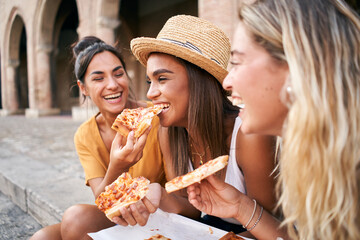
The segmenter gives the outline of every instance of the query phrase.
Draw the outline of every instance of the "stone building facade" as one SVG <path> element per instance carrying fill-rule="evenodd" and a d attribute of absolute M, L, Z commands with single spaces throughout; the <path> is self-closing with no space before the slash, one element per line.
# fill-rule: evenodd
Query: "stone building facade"
<path fill-rule="evenodd" d="M 0 0 L 0 44 L 1 86 L 1 115 L 23 114 L 27 117 L 36 117 L 54 114 L 71 114 L 76 119 L 85 119 L 93 114 L 93 105 L 90 100 L 83 101 L 79 93 L 73 71 L 73 62 L 71 52 L 71 44 L 80 38 L 89 35 L 97 36 L 110 44 L 116 44 L 122 50 L 127 66 L 129 75 L 132 79 L 135 93 L 139 99 L 146 99 L 147 86 L 144 80 L 145 70 L 130 53 L 129 44 L 132 38 L 140 36 L 155 37 L 168 18 L 178 14 L 185 14 L 202 17 L 211 21 L 221 27 L 231 39 L 237 21 L 237 12 L 238 0 L 26 0 Z"/>

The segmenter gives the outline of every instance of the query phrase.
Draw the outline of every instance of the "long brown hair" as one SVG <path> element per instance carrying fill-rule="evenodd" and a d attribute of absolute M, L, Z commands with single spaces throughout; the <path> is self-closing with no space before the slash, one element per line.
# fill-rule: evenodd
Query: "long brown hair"
<path fill-rule="evenodd" d="M 228 97 L 228 93 L 224 90 L 219 82 L 211 74 L 195 65 L 184 60 L 177 58 L 178 61 L 185 66 L 189 81 L 189 93 L 188 125 L 187 129 L 183 127 L 168 127 L 171 154 L 175 173 L 179 175 L 187 173 L 189 168 L 189 161 L 191 153 L 189 142 L 189 132 L 195 132 L 199 135 L 201 142 L 208 145 L 211 153 L 212 158 L 229 153 L 229 147 L 226 140 L 227 136 L 225 126 L 226 118 L 235 118 L 239 111 L 239 107 L 233 106 Z"/>

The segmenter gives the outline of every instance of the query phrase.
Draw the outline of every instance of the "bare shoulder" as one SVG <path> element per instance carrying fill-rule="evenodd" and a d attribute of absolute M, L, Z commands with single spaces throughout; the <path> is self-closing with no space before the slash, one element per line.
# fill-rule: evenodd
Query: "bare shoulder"
<path fill-rule="evenodd" d="M 276 137 L 252 134 L 250 135 L 246 135 L 239 131 L 236 143 L 236 159 L 239 167 L 242 171 L 246 183 L 247 195 L 257 200 L 265 209 L 269 211 L 273 210 L 276 203 L 276 197 L 274 193 L 274 190 L 276 182 L 274 178 L 273 172 L 276 166 L 275 154 L 276 152 Z"/>
<path fill-rule="evenodd" d="M 274 156 L 276 149 L 276 137 L 272 136 L 265 135 L 249 134 L 244 134 L 239 130 L 237 135 L 236 144 L 236 157 L 238 161 L 238 164 L 244 165 L 245 164 L 254 164 L 253 160 L 263 161 L 266 159 L 270 159 L 274 160 Z M 253 161 L 248 161 L 250 157 Z"/>

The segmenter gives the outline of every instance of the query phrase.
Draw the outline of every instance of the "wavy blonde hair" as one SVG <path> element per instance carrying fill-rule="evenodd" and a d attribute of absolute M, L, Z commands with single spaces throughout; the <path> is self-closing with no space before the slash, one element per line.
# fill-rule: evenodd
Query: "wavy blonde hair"
<path fill-rule="evenodd" d="M 288 83 L 292 88 L 288 116 L 283 129 L 283 143 L 281 157 L 279 164 L 280 171 L 278 189 L 280 196 L 279 203 L 283 211 L 290 235 L 295 238 L 304 239 L 360 239 L 359 206 L 360 119 L 360 17 L 341 0 L 260 0 L 240 7 L 240 19 L 245 23 L 255 42 L 264 47 L 275 59 L 288 63 L 290 75 Z"/>

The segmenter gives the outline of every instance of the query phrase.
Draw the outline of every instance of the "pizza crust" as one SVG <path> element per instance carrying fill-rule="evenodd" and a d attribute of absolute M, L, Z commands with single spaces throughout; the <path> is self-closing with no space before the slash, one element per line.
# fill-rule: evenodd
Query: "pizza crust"
<path fill-rule="evenodd" d="M 156 115 L 152 113 L 150 113 L 146 115 L 142 121 L 141 120 L 134 132 L 134 137 L 137 138 L 141 136 L 151 125 L 151 123 L 153 119 Z"/>
<path fill-rule="evenodd" d="M 151 236 L 150 238 L 144 239 L 147 240 L 171 240 L 171 239 L 164 236 L 160 234 L 155 234 L 157 235 Z"/>
<path fill-rule="evenodd" d="M 134 131 L 134 137 L 137 138 L 141 136 L 151 125 L 153 118 L 161 112 L 164 108 L 169 105 L 163 104 L 158 104 L 160 105 L 155 105 L 151 107 L 145 108 L 141 107 L 133 109 L 124 109 L 117 117 L 112 125 L 112 129 L 120 133 L 122 136 L 127 137 L 130 131 Z"/>
<path fill-rule="evenodd" d="M 199 182 L 209 176 L 222 169 L 227 165 L 228 161 L 228 155 L 223 155 L 225 156 L 220 156 L 214 159 L 209 161 L 193 171 L 181 176 L 179 176 L 171 180 L 165 184 L 165 188 L 168 193 L 170 193 L 181 189 L 191 185 L 197 182 Z"/>
<path fill-rule="evenodd" d="M 122 136 L 127 137 L 130 131 L 130 130 L 123 125 L 122 125 L 118 119 L 118 117 L 114 122 L 111 128 L 116 131 L 120 133 Z"/>
<path fill-rule="evenodd" d="M 148 191 L 148 189 L 145 189 L 147 190 L 137 192 L 139 197 L 141 197 L 137 200 L 127 201 L 128 202 L 121 203 L 117 205 L 115 205 L 107 211 L 105 213 L 107 218 L 111 220 L 115 217 L 121 215 L 120 211 L 119 211 L 121 207 L 126 207 L 138 201 L 139 201 L 145 197 Z"/>
<path fill-rule="evenodd" d="M 224 236 L 219 239 L 220 240 L 243 240 L 245 239 L 237 235 L 233 232 L 228 232 L 228 233 L 224 235 Z"/>
<path fill-rule="evenodd" d="M 107 217 L 112 221 L 113 217 L 120 216 L 121 214 L 119 210 L 122 207 L 126 207 L 130 205 L 139 201 L 145 197 L 148 191 L 148 187 L 150 183 L 150 181 L 144 177 L 132 178 L 128 172 L 125 172 L 117 178 L 114 182 L 109 185 L 105 187 L 105 191 L 100 194 L 97 198 L 95 202 L 99 209 L 104 212 Z"/>

